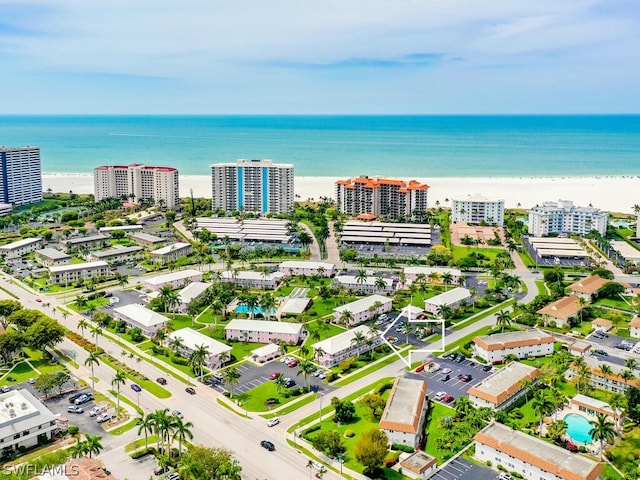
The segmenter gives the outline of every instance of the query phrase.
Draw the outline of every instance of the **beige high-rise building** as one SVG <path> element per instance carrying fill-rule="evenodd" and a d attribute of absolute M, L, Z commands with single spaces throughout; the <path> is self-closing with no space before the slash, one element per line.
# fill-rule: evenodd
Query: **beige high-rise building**
<path fill-rule="evenodd" d="M 135 201 L 152 198 L 157 204 L 161 199 L 165 208 L 174 209 L 179 205 L 179 174 L 177 168 L 169 167 L 148 166 L 143 164 L 132 164 L 124 166 L 99 166 L 94 169 L 94 191 L 95 201 L 111 197 L 128 197 Z"/>
<path fill-rule="evenodd" d="M 212 190 L 212 209 L 216 211 L 220 210 L 227 211 L 242 210 L 250 212 L 278 214 L 292 212 L 294 202 L 294 166 L 290 164 L 277 164 L 269 160 L 252 159 L 252 160 L 241 159 L 234 163 L 223 163 L 211 165 Z"/>
<path fill-rule="evenodd" d="M 341 212 L 355 216 L 364 214 L 389 217 L 401 217 L 405 219 L 416 218 L 416 212 L 422 212 L 427 210 L 427 197 L 429 186 L 413 180 L 406 181 L 362 176 L 355 178 L 336 181 L 336 200 Z"/>

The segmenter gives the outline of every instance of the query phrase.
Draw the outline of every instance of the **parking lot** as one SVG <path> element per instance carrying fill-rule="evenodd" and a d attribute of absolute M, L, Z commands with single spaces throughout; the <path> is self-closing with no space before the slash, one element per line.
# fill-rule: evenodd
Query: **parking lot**
<path fill-rule="evenodd" d="M 447 358 L 433 358 L 434 362 L 440 365 L 440 369 L 436 372 L 431 373 L 424 370 L 419 373 L 412 372 L 405 376 L 427 381 L 428 394 L 430 398 L 434 397 L 436 393 L 441 391 L 453 397 L 452 402 L 459 397 L 465 395 L 470 387 L 491 375 L 493 371 L 487 372 L 482 370 L 483 365 L 466 358 L 461 364 Z M 471 380 L 467 382 L 462 381 L 459 377 L 463 375 L 471 375 Z M 443 381 L 447 374 L 443 372 L 450 368 L 449 380 Z"/>
<path fill-rule="evenodd" d="M 470 479 L 477 480 L 494 480 L 499 474 L 487 467 L 475 464 L 465 459 L 459 457 L 452 461 L 443 469 L 439 471 L 433 476 L 430 478 L 438 480 Z"/>
<path fill-rule="evenodd" d="M 296 386 L 305 386 L 305 382 L 303 376 L 298 374 L 298 367 L 289 367 L 277 359 L 260 366 L 246 363 L 237 367 L 237 370 L 240 375 L 239 382 L 234 386 L 233 393 L 243 393 L 264 383 L 270 381 L 269 376 L 277 372 L 296 381 Z M 326 393 L 336 389 L 327 385 L 320 379 L 311 374 L 307 378 L 310 390 Z M 212 381 L 211 387 L 220 392 L 230 390 L 223 381 Z"/>
<path fill-rule="evenodd" d="M 82 432 L 91 435 L 98 435 L 102 436 L 106 433 L 101 424 L 97 422 L 95 417 L 89 417 L 89 411 L 97 404 L 92 400 L 81 405 L 85 413 L 70 413 L 66 410 L 71 404 L 69 400 L 70 394 L 65 395 L 56 397 L 45 401 L 44 403 L 51 411 L 69 419 L 69 425 L 75 425 L 79 427 Z M 91 389 L 85 389 L 88 393 Z"/>

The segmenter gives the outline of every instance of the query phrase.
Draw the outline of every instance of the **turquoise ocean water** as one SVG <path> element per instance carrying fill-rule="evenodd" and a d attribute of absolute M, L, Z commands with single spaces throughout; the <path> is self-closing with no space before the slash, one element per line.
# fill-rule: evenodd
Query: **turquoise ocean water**
<path fill-rule="evenodd" d="M 210 163 L 234 161 L 239 158 L 270 158 L 277 162 L 295 164 L 296 176 L 343 176 L 370 174 L 422 177 L 444 177 L 640 175 L 640 115 L 605 116 L 0 116 L 0 146 L 37 145 L 42 148 L 42 170 L 47 173 L 90 173 L 96 165 L 138 163 L 177 166 L 182 174 L 208 175 Z"/>

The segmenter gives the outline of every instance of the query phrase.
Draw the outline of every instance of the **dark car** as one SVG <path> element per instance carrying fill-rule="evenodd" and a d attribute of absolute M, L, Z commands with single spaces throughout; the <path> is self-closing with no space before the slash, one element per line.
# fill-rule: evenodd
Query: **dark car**
<path fill-rule="evenodd" d="M 135 383 L 131 385 L 131 389 L 134 391 L 138 393 L 142 391 L 141 387 Z"/>
<path fill-rule="evenodd" d="M 444 402 L 449 403 L 453 401 L 454 399 L 455 398 L 451 395 L 446 395 L 443 399 Z"/>
<path fill-rule="evenodd" d="M 76 393 L 71 395 L 69 398 L 70 403 L 74 403 L 76 399 L 77 399 L 83 395 L 87 394 L 85 393 L 87 392 L 78 392 Z"/>
<path fill-rule="evenodd" d="M 287 378 L 286 380 L 285 378 L 284 384 L 285 388 L 290 388 L 296 385 L 296 383 L 293 379 Z"/>
<path fill-rule="evenodd" d="M 469 382 L 472 378 L 472 376 L 468 374 L 460 376 L 460 380 L 463 382 Z"/>
<path fill-rule="evenodd" d="M 157 383 L 159 383 L 161 385 L 165 385 L 167 384 L 167 380 L 165 379 L 166 378 L 161 377 L 157 378 Z"/>
<path fill-rule="evenodd" d="M 153 473 L 157 476 L 167 472 L 169 471 L 169 467 L 165 467 L 159 466 L 155 468 Z"/>
<path fill-rule="evenodd" d="M 594 354 L 602 356 L 608 356 L 608 353 L 602 350 L 594 350 Z"/>
<path fill-rule="evenodd" d="M 486 365 L 482 367 L 482 370 L 486 372 L 488 372 L 492 370 L 492 366 L 490 365 Z"/>
<path fill-rule="evenodd" d="M 449 374 L 442 376 L 440 380 L 444 382 L 448 381 L 449 379 L 450 381 L 450 376 Z"/>
<path fill-rule="evenodd" d="M 262 440 L 260 443 L 261 446 L 269 451 L 274 451 L 275 449 L 275 445 L 271 442 L 266 440 Z"/>
<path fill-rule="evenodd" d="M 195 389 L 191 387 L 187 387 L 186 389 L 185 387 L 185 391 L 190 394 L 193 395 L 197 394 L 196 393 Z"/>
<path fill-rule="evenodd" d="M 458 363 L 462 363 L 466 358 L 464 355 L 460 354 L 458 354 L 456 359 L 454 360 Z"/>

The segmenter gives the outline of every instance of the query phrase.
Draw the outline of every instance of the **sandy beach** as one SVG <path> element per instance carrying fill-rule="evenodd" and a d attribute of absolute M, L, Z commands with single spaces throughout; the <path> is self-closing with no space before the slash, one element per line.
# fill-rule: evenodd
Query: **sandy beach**
<path fill-rule="evenodd" d="M 606 211 L 631 213 L 633 204 L 640 203 L 640 176 L 603 176 L 601 177 L 567 177 L 467 178 L 463 177 L 431 178 L 415 178 L 419 181 L 429 185 L 429 205 L 433 207 L 438 204 L 443 207 L 450 206 L 452 198 L 465 196 L 476 193 L 504 199 L 506 208 L 529 208 L 546 201 L 556 201 L 560 199 L 572 200 L 576 205 L 585 206 L 592 205 Z M 93 193 L 93 176 L 89 174 L 51 174 L 43 173 L 43 189 L 58 192 Z M 295 177 L 296 199 L 304 200 L 335 196 L 334 183 L 339 177 Z M 195 197 L 210 197 L 211 184 L 209 176 L 198 176 L 180 175 L 180 196 L 189 196 L 192 189 Z"/>

